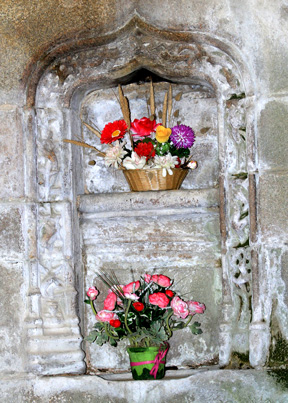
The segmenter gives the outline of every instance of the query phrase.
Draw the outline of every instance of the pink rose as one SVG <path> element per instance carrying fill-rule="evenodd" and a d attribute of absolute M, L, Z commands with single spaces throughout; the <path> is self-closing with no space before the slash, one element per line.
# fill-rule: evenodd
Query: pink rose
<path fill-rule="evenodd" d="M 202 303 L 200 303 L 196 301 L 188 301 L 187 303 L 189 311 L 189 315 L 199 314 L 203 314 L 206 309 L 206 306 Z"/>
<path fill-rule="evenodd" d="M 116 294 L 114 292 L 110 292 L 107 296 L 104 302 L 104 309 L 106 310 L 113 311 L 115 309 L 117 298 Z"/>
<path fill-rule="evenodd" d="M 98 312 L 96 316 L 96 320 L 100 321 L 101 322 L 110 322 L 110 320 L 114 320 L 119 318 L 118 317 L 114 312 L 108 312 L 104 310 L 102 310 Z"/>
<path fill-rule="evenodd" d="M 122 287 L 124 294 L 127 293 L 132 293 L 136 291 L 140 288 L 140 281 L 135 281 L 137 282 L 132 282 Z"/>
<path fill-rule="evenodd" d="M 152 276 L 149 274 L 145 273 L 144 279 L 146 283 L 150 283 Z"/>
<path fill-rule="evenodd" d="M 99 293 L 99 291 L 94 287 L 90 287 L 87 292 L 87 296 L 91 299 L 89 300 L 95 300 L 97 296 Z"/>
<path fill-rule="evenodd" d="M 164 294 L 166 293 L 158 292 L 156 293 L 152 293 L 154 294 L 149 295 L 149 301 L 152 305 L 156 305 L 160 307 L 161 308 L 165 308 L 169 303 L 169 298 Z"/>
<path fill-rule="evenodd" d="M 143 137 L 148 136 L 153 132 L 155 132 L 156 128 L 159 124 L 156 124 L 156 121 L 154 120 L 151 121 L 148 117 L 144 117 L 140 119 L 135 119 L 131 124 L 131 132 L 132 132 L 134 136 L 138 136 Z"/>
<path fill-rule="evenodd" d="M 172 299 L 171 304 L 171 306 L 173 310 L 174 315 L 180 318 L 184 319 L 188 316 L 189 312 L 187 303 L 177 296 L 176 296 Z"/>
<path fill-rule="evenodd" d="M 166 287 L 165 288 L 169 287 L 172 283 L 169 277 L 168 277 L 164 275 L 153 275 L 151 280 L 162 287 Z"/>

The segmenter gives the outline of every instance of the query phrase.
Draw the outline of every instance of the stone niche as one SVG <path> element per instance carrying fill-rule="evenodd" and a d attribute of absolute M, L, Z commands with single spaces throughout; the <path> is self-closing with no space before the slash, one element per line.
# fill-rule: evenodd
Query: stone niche
<path fill-rule="evenodd" d="M 73 41 L 51 50 L 35 68 L 27 86 L 27 103 L 23 119 L 25 134 L 25 149 L 36 158 L 27 161 L 26 190 L 31 203 L 25 206 L 26 227 L 30 229 L 27 243 L 27 361 L 31 371 L 42 374 L 76 373 L 95 372 L 100 369 L 119 370 L 128 369 L 128 360 L 123 349 L 87 345 L 82 339 L 93 326 L 93 314 L 84 307 L 85 290 L 96 282 L 97 269 L 114 270 L 122 283 L 131 282 L 132 271 L 135 278 L 147 272 L 160 272 L 174 278 L 177 290 L 207 304 L 207 312 L 200 319 L 204 333 L 196 337 L 183 330 L 171 342 L 169 363 L 181 368 L 219 362 L 221 366 L 228 365 L 233 352 L 249 353 L 253 365 L 263 365 L 267 355 L 269 328 L 262 320 L 257 275 L 258 250 L 254 244 L 256 235 L 254 146 L 252 97 L 253 91 L 247 70 L 236 48 L 206 35 L 161 32 L 136 17 L 117 33 L 103 37 Z M 97 138 L 83 125 L 83 121 L 102 130 L 107 122 L 121 118 L 121 112 L 115 96 L 119 82 L 130 101 L 132 119 L 147 115 L 148 83 L 137 83 L 136 76 L 143 69 L 157 77 L 155 84 L 157 113 L 160 121 L 164 94 L 171 82 L 174 96 L 172 124 L 183 123 L 195 129 L 196 139 L 193 156 L 199 163 L 198 170 L 191 171 L 179 191 L 131 193 L 121 173 L 105 168 L 102 161 L 89 150 L 66 143 L 62 140 L 82 138 L 89 143 L 99 144 Z M 97 303 L 101 306 L 106 291 L 97 283 L 102 292 Z M 254 317 L 250 311 L 253 303 Z"/>
<path fill-rule="evenodd" d="M 83 149 L 83 168 L 85 193 L 91 196 L 81 195 L 79 209 L 81 213 L 80 226 L 84 267 L 84 283 L 87 290 L 91 284 L 96 284 L 104 293 L 96 300 L 100 310 L 107 291 L 96 278 L 97 268 L 106 271 L 113 270 L 121 283 L 125 284 L 145 273 L 164 273 L 175 280 L 175 288 L 180 294 L 205 302 L 207 306 L 206 314 L 199 319 L 203 324 L 203 334 L 197 337 L 186 331 L 176 333 L 170 342 L 169 364 L 179 366 L 192 365 L 197 366 L 201 364 L 218 361 L 219 327 L 222 294 L 221 287 L 222 277 L 220 260 L 221 260 L 218 180 L 219 176 L 217 122 L 217 103 L 210 86 L 172 84 L 174 99 L 170 128 L 180 122 L 193 127 L 196 134 L 193 156 L 199 163 L 199 169 L 189 173 L 180 191 L 129 193 L 129 189 L 122 172 L 105 167 L 103 159 L 99 158 L 95 159 L 95 151 L 88 149 Z M 81 118 L 89 124 L 102 130 L 107 122 L 122 119 L 121 110 L 116 97 L 117 88 L 93 91 L 81 103 Z M 86 344 L 86 362 L 90 371 L 95 371 L 99 368 L 128 368 L 128 359 L 123 341 L 118 348 Z M 149 96 L 149 83 L 124 85 L 123 90 L 130 102 L 131 119 L 147 116 L 147 103 Z M 162 106 L 165 93 L 170 85 L 166 82 L 154 83 L 157 121 L 161 121 Z M 88 308 L 84 317 L 85 335 L 92 329 L 94 316 Z M 83 126 L 84 141 L 99 146 L 99 140 Z M 95 161 L 97 165 L 91 165 L 91 161 Z M 103 151 L 108 146 L 102 146 Z"/>

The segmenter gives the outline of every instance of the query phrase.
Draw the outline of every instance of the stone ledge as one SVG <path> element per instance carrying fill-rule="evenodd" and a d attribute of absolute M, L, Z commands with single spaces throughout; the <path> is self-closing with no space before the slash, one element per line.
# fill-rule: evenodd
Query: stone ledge
<path fill-rule="evenodd" d="M 218 402 L 227 403 L 235 402 L 244 403 L 278 402 L 283 403 L 288 401 L 287 379 L 286 382 L 266 370 L 221 370 L 217 367 L 211 367 L 194 370 L 167 371 L 166 377 L 162 380 L 156 381 L 132 381 L 131 374 L 92 376 L 85 375 L 77 376 L 51 376 L 37 377 L 23 374 L 0 377 L 1 397 L 1 402 L 8 401 L 15 403 L 30 403 L 75 402 L 80 403 L 85 402 L 118 403 L 126 402 L 141 403 L 158 402 L 173 403 L 177 402 L 212 403 Z"/>
<path fill-rule="evenodd" d="M 138 192 L 130 192 L 107 194 L 94 194 L 78 196 L 78 209 L 81 213 L 90 214 L 101 214 L 117 212 L 117 214 L 123 215 L 133 213 L 133 215 L 139 213 L 144 214 L 147 210 L 158 214 L 162 211 L 173 213 L 181 212 L 182 215 L 185 210 L 193 209 L 194 212 L 205 210 L 210 209 L 212 213 L 214 209 L 218 211 L 219 201 L 219 190 L 216 188 L 208 188 L 210 189 L 160 191 Z"/>

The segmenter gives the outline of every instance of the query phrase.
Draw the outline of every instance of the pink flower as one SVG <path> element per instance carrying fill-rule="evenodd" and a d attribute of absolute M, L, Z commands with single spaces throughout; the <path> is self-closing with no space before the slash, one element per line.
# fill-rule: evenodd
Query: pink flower
<path fill-rule="evenodd" d="M 169 298 L 164 294 L 166 293 L 158 292 L 156 293 L 152 293 L 154 294 L 149 295 L 149 301 L 152 305 L 156 305 L 160 307 L 161 308 L 165 308 L 169 303 Z"/>
<path fill-rule="evenodd" d="M 202 303 L 200 303 L 196 301 L 188 301 L 187 303 L 189 311 L 189 315 L 199 314 L 203 314 L 206 309 L 206 306 Z"/>
<path fill-rule="evenodd" d="M 189 312 L 187 303 L 177 296 L 176 296 L 172 299 L 171 304 L 171 306 L 173 310 L 174 315 L 180 318 L 184 319 L 188 316 Z"/>
<path fill-rule="evenodd" d="M 137 296 L 135 293 L 124 293 L 125 298 L 130 299 L 136 301 L 141 297 Z"/>
<path fill-rule="evenodd" d="M 89 300 L 95 300 L 97 296 L 99 293 L 99 291 L 94 287 L 90 287 L 87 292 L 87 296 L 91 299 Z"/>
<path fill-rule="evenodd" d="M 150 283 L 152 276 L 149 274 L 145 273 L 144 279 L 146 283 Z"/>
<path fill-rule="evenodd" d="M 96 316 L 96 319 L 101 322 L 110 322 L 110 320 L 118 319 L 118 316 L 113 312 L 108 312 L 104 310 L 102 310 L 98 312 Z"/>
<path fill-rule="evenodd" d="M 131 124 L 131 130 L 134 136 L 138 136 L 143 137 L 148 136 L 153 132 L 155 132 L 156 128 L 159 124 L 156 124 L 156 121 L 154 120 L 151 121 L 148 117 L 144 117 L 140 119 L 135 119 Z"/>
<path fill-rule="evenodd" d="M 114 292 L 110 292 L 107 296 L 104 302 L 104 309 L 106 310 L 113 311 L 115 309 L 117 298 L 116 294 Z"/>
<path fill-rule="evenodd" d="M 127 293 L 131 293 L 137 291 L 140 287 L 140 281 L 135 281 L 137 282 L 132 282 L 122 287 L 124 294 Z"/>
<path fill-rule="evenodd" d="M 172 283 L 169 277 L 168 277 L 164 275 L 153 275 L 151 280 L 162 287 L 169 287 Z"/>

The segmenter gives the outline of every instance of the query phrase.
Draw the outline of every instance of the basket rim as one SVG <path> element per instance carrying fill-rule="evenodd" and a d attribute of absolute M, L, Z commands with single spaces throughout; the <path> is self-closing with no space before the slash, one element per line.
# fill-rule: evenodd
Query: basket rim
<path fill-rule="evenodd" d="M 135 168 L 137 169 L 124 169 L 121 171 L 125 172 L 129 171 L 130 172 L 137 172 L 142 171 L 146 172 L 155 171 L 161 171 L 164 169 L 162 168 L 152 168 L 142 169 L 144 168 L 139 169 Z M 188 168 L 184 168 L 181 167 L 177 168 L 169 168 L 172 170 L 178 170 L 185 171 L 190 169 Z"/>

